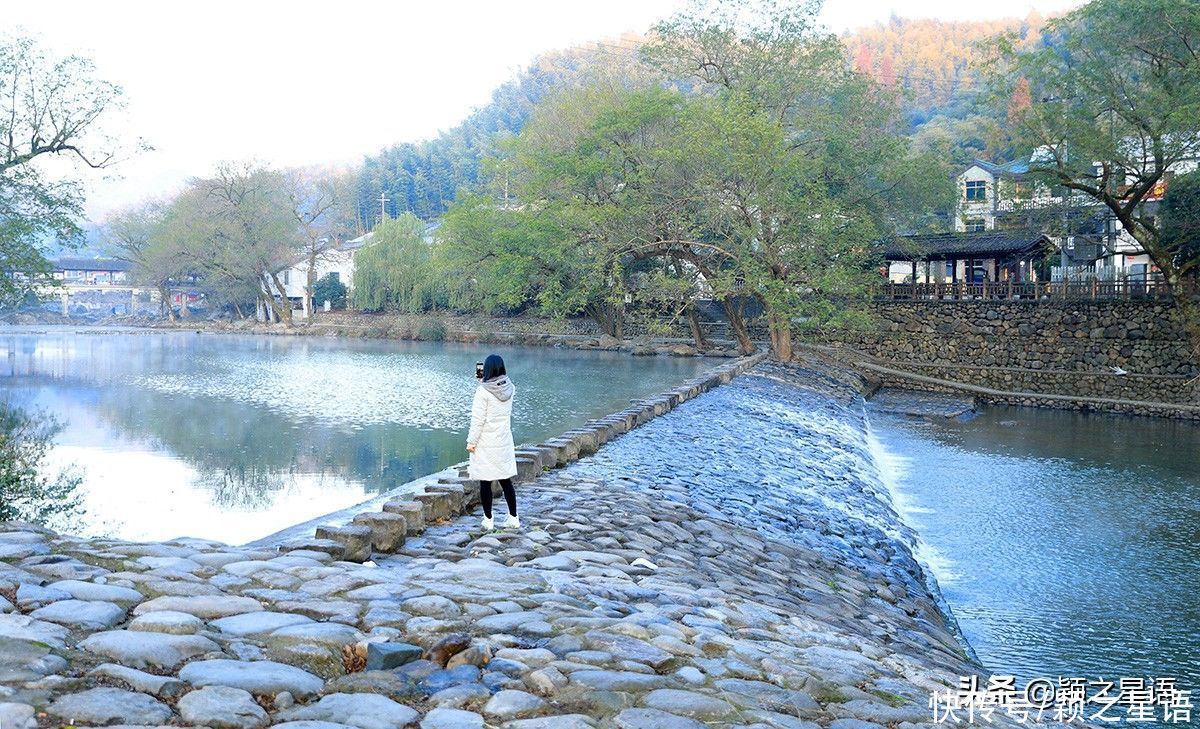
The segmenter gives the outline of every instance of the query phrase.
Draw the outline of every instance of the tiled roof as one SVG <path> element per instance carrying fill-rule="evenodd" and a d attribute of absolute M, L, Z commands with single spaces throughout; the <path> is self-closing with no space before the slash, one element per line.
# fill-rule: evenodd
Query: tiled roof
<path fill-rule="evenodd" d="M 373 236 L 374 232 L 370 232 L 351 240 L 346 241 L 339 246 L 338 249 L 344 251 L 349 251 L 356 250 L 363 247 Z"/>
<path fill-rule="evenodd" d="M 1028 162 L 1022 160 L 1012 161 L 1006 163 L 998 164 L 979 159 L 975 159 L 967 168 L 971 166 L 977 166 L 996 176 L 1007 176 L 1020 175 L 1028 172 L 1029 168 Z"/>
<path fill-rule="evenodd" d="M 130 262 L 117 259 L 105 258 L 60 257 L 51 262 L 56 270 L 100 271 L 111 272 L 122 272 L 131 270 L 132 266 Z"/>
<path fill-rule="evenodd" d="M 1045 234 L 1029 230 L 987 230 L 989 231 L 927 234 L 900 236 L 883 244 L 884 257 L 889 260 L 914 260 L 979 257 L 984 258 L 1004 257 L 1019 254 L 1043 252 L 1051 242 Z"/>

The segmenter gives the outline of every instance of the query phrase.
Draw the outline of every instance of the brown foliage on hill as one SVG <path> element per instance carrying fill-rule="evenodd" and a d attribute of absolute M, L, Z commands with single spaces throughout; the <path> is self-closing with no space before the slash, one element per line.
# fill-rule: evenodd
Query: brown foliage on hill
<path fill-rule="evenodd" d="M 953 112 L 955 106 L 979 88 L 976 70 L 983 57 L 981 44 L 1005 32 L 1017 32 L 1021 38 L 1031 43 L 1037 40 L 1046 19 L 1034 11 L 1023 19 L 1013 18 L 985 21 L 943 21 L 935 19 L 909 19 L 893 17 L 888 23 L 865 27 L 847 35 L 843 39 L 856 70 L 868 73 L 886 85 L 899 85 L 906 93 L 908 110 L 921 117 L 935 110 Z"/>

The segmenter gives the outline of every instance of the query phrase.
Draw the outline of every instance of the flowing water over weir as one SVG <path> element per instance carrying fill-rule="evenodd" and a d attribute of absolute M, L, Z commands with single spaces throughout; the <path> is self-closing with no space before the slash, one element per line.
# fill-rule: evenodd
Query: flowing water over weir
<path fill-rule="evenodd" d="M 831 378 L 827 370 L 789 369 L 767 364 L 607 445 L 599 453 L 569 467 L 567 472 L 618 481 L 631 489 L 661 491 L 665 499 L 686 500 L 696 509 L 716 511 L 773 537 L 792 540 L 871 574 L 888 560 L 929 589 L 944 610 L 960 620 L 963 640 L 987 669 L 1019 678 L 1175 676 L 1183 688 L 1197 688 L 1200 617 L 1193 598 L 1200 556 L 1196 528 L 1200 508 L 1200 428 L 1183 423 L 1019 409 L 997 409 L 960 421 L 930 414 L 948 404 L 910 402 L 924 417 L 899 417 L 875 402 L 865 404 L 855 388 Z"/>
<path fill-rule="evenodd" d="M 796 541 L 825 556 L 849 562 L 869 574 L 879 574 L 882 565 L 900 566 L 915 592 L 937 587 L 925 584 L 925 572 L 912 555 L 920 547 L 916 533 L 897 516 L 874 456 L 862 399 L 855 388 L 820 371 L 762 364 L 734 381 L 643 426 L 566 469 L 566 475 L 600 478 L 635 489 L 663 489 L 664 498 L 685 499 L 698 510 L 718 512 L 772 537 Z"/>

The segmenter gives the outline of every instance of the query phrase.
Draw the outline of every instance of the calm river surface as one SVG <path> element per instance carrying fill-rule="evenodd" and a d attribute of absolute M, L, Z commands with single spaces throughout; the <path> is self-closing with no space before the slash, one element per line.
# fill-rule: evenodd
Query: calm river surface
<path fill-rule="evenodd" d="M 1127 676 L 1177 676 L 1181 688 L 1200 688 L 1200 426 L 1178 422 L 998 407 L 968 422 L 929 422 L 870 411 L 874 434 L 884 447 L 885 470 L 895 477 L 902 510 L 931 549 L 931 561 L 946 599 L 972 646 L 989 669 L 1021 678 L 1068 676 L 1111 679 Z"/>
<path fill-rule="evenodd" d="M 50 456 L 55 464 L 76 464 L 84 475 L 85 534 L 152 540 L 186 535 L 241 543 L 357 502 L 464 459 L 475 363 L 491 349 L 451 344 L 149 332 L 87 332 L 65 329 L 0 330 L 0 398 L 53 413 L 65 425 Z M 618 353 L 506 347 L 499 349 L 519 390 L 513 417 L 516 442 L 537 441 L 626 406 L 630 399 L 655 394 L 711 365 L 701 359 L 634 357 Z"/>

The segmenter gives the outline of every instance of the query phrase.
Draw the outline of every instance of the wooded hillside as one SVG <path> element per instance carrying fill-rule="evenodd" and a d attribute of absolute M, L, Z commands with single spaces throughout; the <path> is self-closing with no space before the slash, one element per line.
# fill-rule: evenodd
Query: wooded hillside
<path fill-rule="evenodd" d="M 365 159 L 355 193 L 361 225 L 368 230 L 381 219 L 380 193 L 387 195 L 387 213 L 391 218 L 407 211 L 427 220 L 440 216 L 461 189 L 474 189 L 481 181 L 480 161 L 501 141 L 520 131 L 527 121 L 530 109 L 553 90 L 578 86 L 596 73 L 632 73 L 642 36 L 628 34 L 622 37 L 544 54 L 516 78 L 496 89 L 490 102 L 476 110 L 460 124 L 429 141 L 397 144 Z M 972 22 L 893 18 L 887 23 L 867 27 L 843 36 L 849 64 L 902 91 L 904 110 L 920 149 L 937 151 L 957 163 L 988 153 L 993 144 L 974 104 L 979 86 L 975 71 L 980 55 L 978 44 L 1003 32 L 1017 31 L 1026 42 L 1037 43 L 1045 19 L 1033 12 L 1027 18 Z"/>
<path fill-rule="evenodd" d="M 938 114 L 959 118 L 970 114 L 970 103 L 978 90 L 977 66 L 982 57 L 978 45 L 1003 33 L 1016 32 L 1023 41 L 1033 43 L 1038 41 L 1045 19 L 1034 11 L 1023 19 L 947 22 L 934 19 L 907 19 L 893 17 L 888 23 L 865 27 L 844 37 L 844 42 L 855 69 L 869 74 L 889 86 L 900 86 L 907 94 L 907 109 L 914 125 L 919 125 Z"/>

